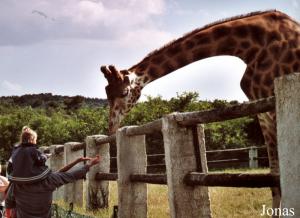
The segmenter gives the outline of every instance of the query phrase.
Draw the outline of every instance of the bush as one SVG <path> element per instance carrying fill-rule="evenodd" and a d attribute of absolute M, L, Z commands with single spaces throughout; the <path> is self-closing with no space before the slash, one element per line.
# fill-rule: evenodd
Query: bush
<path fill-rule="evenodd" d="M 74 97 L 70 104 L 70 108 L 60 106 L 54 102 L 51 103 L 51 107 L 41 107 L 33 108 L 30 106 L 18 106 L 11 101 L 11 103 L 0 103 L 0 139 L 1 151 L 0 158 L 7 160 L 11 152 L 13 146 L 18 140 L 21 128 L 25 125 L 31 126 L 38 134 L 38 142 L 40 146 L 47 146 L 53 144 L 62 144 L 69 141 L 77 141 L 82 142 L 87 135 L 104 134 L 108 134 L 108 109 L 106 106 L 94 107 L 81 105 L 83 96 Z M 138 103 L 123 120 L 122 125 L 140 125 L 160 118 L 165 115 L 175 111 L 182 112 L 186 111 L 205 110 L 217 107 L 224 107 L 233 103 L 222 100 L 208 101 L 199 101 L 197 92 L 185 92 L 169 100 L 164 100 L 161 96 L 153 97 L 148 96 L 146 101 Z M 205 125 L 206 142 L 207 150 L 216 149 L 243 147 L 255 144 L 260 145 L 263 141 L 262 134 L 256 129 L 260 129 L 256 117 L 247 117 L 244 118 Z M 161 153 L 163 149 L 162 137 L 161 134 L 147 136 L 148 149 L 149 153 Z M 44 105 L 40 101 L 38 104 Z"/>

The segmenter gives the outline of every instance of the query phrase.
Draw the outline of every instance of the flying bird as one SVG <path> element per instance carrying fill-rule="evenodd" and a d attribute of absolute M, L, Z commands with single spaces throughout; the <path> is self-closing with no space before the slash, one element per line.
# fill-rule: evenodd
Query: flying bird
<path fill-rule="evenodd" d="M 57 20 L 56 19 L 52 17 L 49 17 L 48 15 L 41 11 L 37 10 L 33 10 L 32 13 L 33 14 L 37 14 L 38 16 L 42 16 L 43 18 L 48 19 L 48 18 L 52 20 L 53 21 Z"/>
<path fill-rule="evenodd" d="M 44 12 L 36 10 L 34 10 L 33 9 L 32 14 L 36 14 L 45 18 L 46 20 L 48 17 Z"/>

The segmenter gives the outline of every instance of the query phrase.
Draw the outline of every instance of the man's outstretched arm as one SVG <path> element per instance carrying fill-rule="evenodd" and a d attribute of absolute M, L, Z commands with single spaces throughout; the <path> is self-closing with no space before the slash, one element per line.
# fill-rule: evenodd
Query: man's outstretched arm
<path fill-rule="evenodd" d="M 74 161 L 63 167 L 56 172 L 65 172 L 72 168 L 73 167 L 77 164 L 84 161 L 88 161 L 93 159 L 94 158 L 86 157 L 82 157 L 78 158 Z"/>

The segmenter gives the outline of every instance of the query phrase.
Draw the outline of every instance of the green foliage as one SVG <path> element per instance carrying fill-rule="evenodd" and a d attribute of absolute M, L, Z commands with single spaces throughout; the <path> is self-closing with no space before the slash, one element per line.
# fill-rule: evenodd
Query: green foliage
<path fill-rule="evenodd" d="M 147 101 L 139 103 L 133 108 L 125 118 L 123 121 L 123 125 L 140 125 L 161 118 L 163 115 L 171 113 L 170 107 L 168 105 L 168 101 L 162 99 L 161 96 L 156 97 L 152 97 L 148 96 Z"/>
<path fill-rule="evenodd" d="M 149 122 L 153 121 L 173 112 L 183 112 L 190 111 L 205 110 L 211 108 L 211 103 L 207 102 L 198 102 L 198 93 L 194 92 L 184 92 L 183 94 L 179 95 L 175 98 L 175 97 L 171 98 L 169 101 L 165 100 L 160 96 L 155 97 L 147 96 L 147 101 L 138 103 L 128 114 L 123 121 L 123 125 L 140 125 Z"/>
<path fill-rule="evenodd" d="M 214 100 L 213 102 L 205 101 L 198 101 L 198 93 L 192 92 L 184 92 L 184 93 L 167 101 L 161 98 L 161 96 L 155 97 L 147 97 L 147 101 L 140 103 L 132 109 L 123 122 L 123 125 L 140 125 L 160 118 L 165 115 L 176 111 L 177 112 L 198 111 L 216 108 L 222 108 L 239 102 L 234 101 L 228 102 L 224 100 Z M 206 124 L 205 130 L 206 144 L 207 150 L 218 149 L 224 149 L 241 147 L 245 147 L 253 145 L 262 145 L 264 141 L 261 134 L 259 125 L 255 117 L 247 117 L 243 118 L 215 123 Z M 147 143 L 151 145 L 147 148 L 150 153 L 161 153 L 163 144 L 159 138 L 159 134 L 155 134 L 152 136 L 147 137 Z"/>
<path fill-rule="evenodd" d="M 59 102 L 53 100 L 53 96 L 49 94 L 45 94 L 42 96 L 48 100 L 46 103 L 39 98 L 35 99 L 31 96 L 21 97 L 14 97 L 13 100 L 0 101 L 0 158 L 7 159 L 11 152 L 12 146 L 18 142 L 20 131 L 24 125 L 28 125 L 38 132 L 38 144 L 41 146 L 47 146 L 53 144 L 62 144 L 71 141 L 77 141 L 82 142 L 87 135 L 104 134 L 108 134 L 108 108 L 105 106 L 95 106 L 93 98 L 90 106 L 82 103 L 85 101 L 82 96 L 69 97 L 65 100 L 63 105 Z M 140 125 L 160 118 L 165 115 L 174 112 L 197 111 L 228 106 L 237 102 L 228 102 L 223 100 L 207 101 L 198 101 L 198 93 L 192 92 L 185 92 L 169 100 L 165 100 L 160 96 L 154 97 L 148 96 L 146 101 L 137 104 L 124 119 L 122 125 Z M 247 117 L 239 119 L 209 124 L 205 126 L 206 142 L 207 150 L 241 147 L 252 145 L 261 145 L 263 141 L 258 123 L 256 117 Z M 155 134 L 147 137 L 148 149 L 151 153 L 160 153 L 163 151 L 162 134 Z M 15 102 L 23 102 L 28 98 L 36 104 L 31 106 L 25 105 L 18 106 Z M 37 106 L 42 104 L 42 108 Z"/>
<path fill-rule="evenodd" d="M 242 118 L 233 120 L 225 121 L 221 122 L 213 123 L 206 125 L 205 134 L 206 140 L 206 144 L 208 144 L 208 150 L 219 149 L 225 149 L 241 147 L 246 147 L 250 146 L 250 143 L 247 132 L 245 130 L 248 124 L 249 125 L 252 121 L 253 123 L 253 119 L 246 117 L 247 118 Z"/>
<path fill-rule="evenodd" d="M 107 126 L 108 117 L 107 108 L 102 107 L 96 108 L 90 108 L 84 107 L 77 110 L 67 111 L 60 108 L 56 110 L 52 108 L 42 109 L 34 109 L 30 107 L 19 107 L 15 105 L 10 105 L 6 104 L 6 106 L 0 105 L 0 109 L 1 113 L 0 118 L 0 128 L 1 136 L 0 134 L 1 154 L 0 156 L 3 160 L 8 158 L 14 144 L 18 143 L 20 131 L 23 126 L 27 125 L 38 132 L 38 144 L 41 146 L 48 146 L 52 144 L 62 144 L 69 141 L 84 141 L 85 137 L 88 135 L 98 134 L 107 132 Z"/>

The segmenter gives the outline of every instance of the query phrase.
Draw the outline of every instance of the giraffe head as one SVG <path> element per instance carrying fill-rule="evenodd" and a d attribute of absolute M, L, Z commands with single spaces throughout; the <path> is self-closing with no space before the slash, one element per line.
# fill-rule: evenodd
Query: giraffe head
<path fill-rule="evenodd" d="M 107 67 L 105 66 L 101 66 L 101 70 L 108 81 L 108 85 L 106 87 L 106 93 L 110 108 L 109 121 L 109 133 L 112 134 L 118 129 L 123 118 L 126 114 L 134 105 L 140 97 L 142 86 L 141 88 L 140 83 L 136 83 L 136 74 L 127 70 L 123 70 L 119 71 L 113 66 L 111 65 Z"/>

